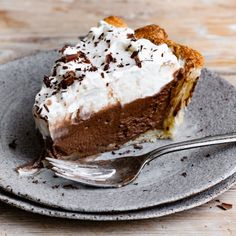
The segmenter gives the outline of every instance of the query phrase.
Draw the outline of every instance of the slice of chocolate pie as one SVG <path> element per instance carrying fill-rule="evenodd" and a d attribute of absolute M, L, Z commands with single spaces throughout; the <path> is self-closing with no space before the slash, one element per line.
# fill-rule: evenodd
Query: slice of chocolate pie
<path fill-rule="evenodd" d="M 112 16 L 100 21 L 98 27 L 91 28 L 87 36 L 74 47 L 66 46 L 60 50 L 62 56 L 55 62 L 51 76 L 44 76 L 42 89 L 36 96 L 33 112 L 36 124 L 46 143 L 49 155 L 58 158 L 74 155 L 82 157 L 99 153 L 117 148 L 124 144 L 138 140 L 149 140 L 153 137 L 157 138 L 171 137 L 181 110 L 186 107 L 192 96 L 193 91 L 199 77 L 203 62 L 203 57 L 197 51 L 175 43 L 167 38 L 165 31 L 157 25 L 149 25 L 133 31 L 119 18 Z"/>

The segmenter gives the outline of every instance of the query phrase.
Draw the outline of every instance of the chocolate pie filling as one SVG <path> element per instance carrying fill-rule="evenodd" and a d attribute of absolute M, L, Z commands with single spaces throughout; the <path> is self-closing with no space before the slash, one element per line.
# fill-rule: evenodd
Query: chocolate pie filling
<path fill-rule="evenodd" d="M 136 138 L 141 134 L 147 131 L 156 129 L 163 130 L 164 126 L 164 120 L 168 115 L 170 111 L 170 104 L 173 97 L 172 94 L 177 87 L 177 83 L 182 83 L 183 81 L 182 71 L 181 70 L 174 74 L 175 79 L 165 86 L 159 93 L 154 96 L 138 99 L 122 107 L 119 103 L 108 108 L 100 111 L 94 114 L 87 120 L 81 120 L 78 113 L 77 117 L 78 121 L 74 124 L 63 124 L 63 130 L 68 130 L 67 134 L 51 142 L 49 146 L 50 154 L 55 157 L 60 158 L 76 153 L 81 157 L 95 154 L 113 149 L 131 140 Z M 60 127 L 59 129 L 55 132 L 60 132 Z"/>

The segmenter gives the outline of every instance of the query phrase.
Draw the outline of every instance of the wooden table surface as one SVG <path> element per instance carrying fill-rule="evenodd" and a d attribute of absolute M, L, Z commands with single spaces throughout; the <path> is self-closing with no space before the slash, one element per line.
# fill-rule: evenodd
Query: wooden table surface
<path fill-rule="evenodd" d="M 59 48 L 66 43 L 74 43 L 79 35 L 84 35 L 90 27 L 95 25 L 98 20 L 111 14 L 123 17 L 131 27 L 138 27 L 146 24 L 155 23 L 160 25 L 166 29 L 170 37 L 176 41 L 192 46 L 202 52 L 206 60 L 206 67 L 216 71 L 225 79 L 236 85 L 236 0 L 184 0 L 176 2 L 169 0 L 164 1 L 148 0 L 121 0 L 117 1 L 107 0 L 83 0 L 79 1 L 73 0 L 0 0 L 0 64 L 38 51 Z M 85 222 L 52 218 L 31 214 L 0 203 L 0 235 L 79 235 L 182 235 L 236 235 L 236 186 L 217 198 L 222 202 L 233 203 L 233 208 L 226 211 L 220 209 L 215 205 L 220 204 L 214 200 L 207 204 L 188 211 L 157 219 L 127 222 Z"/>

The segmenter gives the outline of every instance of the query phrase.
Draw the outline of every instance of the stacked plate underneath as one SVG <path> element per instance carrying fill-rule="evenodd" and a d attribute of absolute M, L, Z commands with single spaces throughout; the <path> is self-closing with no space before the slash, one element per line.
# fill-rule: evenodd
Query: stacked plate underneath
<path fill-rule="evenodd" d="M 31 111 L 35 95 L 41 85 L 41 79 L 44 74 L 48 74 L 53 61 L 57 57 L 56 52 L 50 51 L 23 58 L 0 66 L 0 128 L 1 132 L 0 151 L 0 200 L 28 211 L 50 216 L 89 220 L 127 220 L 157 217 L 192 208 L 208 201 L 230 188 L 236 182 L 236 145 L 227 145 L 184 151 L 160 157 L 145 167 L 138 179 L 130 185 L 117 189 L 106 189 L 87 187 L 70 181 L 55 177 L 51 170 L 45 169 L 33 176 L 19 176 L 15 169 L 19 166 L 36 158 L 40 152 L 40 147 L 36 133 Z M 187 110 L 184 123 L 177 128 L 175 136 L 177 141 L 236 131 L 236 125 L 234 121 L 236 116 L 236 89 L 210 71 L 204 69 L 192 101 Z M 116 151 L 115 157 L 127 153 L 127 149 L 135 155 L 139 154 L 171 142 L 171 140 L 157 140 L 156 143 L 148 143 L 142 144 L 142 150 L 129 147 Z"/>

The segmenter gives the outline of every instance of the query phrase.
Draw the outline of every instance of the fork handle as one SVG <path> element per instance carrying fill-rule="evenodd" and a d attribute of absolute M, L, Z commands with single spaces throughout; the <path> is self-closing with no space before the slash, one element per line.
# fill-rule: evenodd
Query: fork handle
<path fill-rule="evenodd" d="M 236 133 L 228 133 L 230 134 L 225 134 L 210 136 L 191 140 L 180 142 L 175 143 L 164 146 L 163 146 L 152 151 L 147 155 L 146 162 L 147 163 L 160 156 L 169 153 L 179 151 L 190 149 L 207 146 L 223 144 L 236 142 Z"/>

